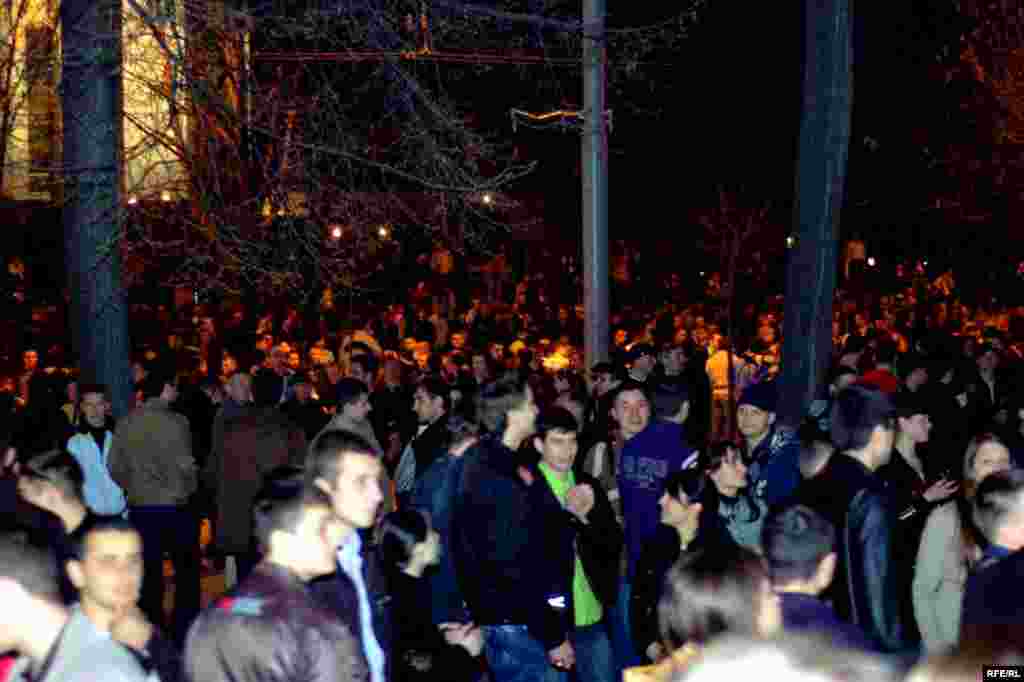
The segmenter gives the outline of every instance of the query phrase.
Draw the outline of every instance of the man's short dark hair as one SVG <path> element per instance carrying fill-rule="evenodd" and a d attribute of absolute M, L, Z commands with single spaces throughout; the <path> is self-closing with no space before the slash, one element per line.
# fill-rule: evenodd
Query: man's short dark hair
<path fill-rule="evenodd" d="M 798 581 L 803 582 L 813 578 L 823 558 L 833 551 L 835 546 L 835 529 L 831 523 L 812 509 L 803 505 L 793 505 L 771 510 L 766 517 L 762 529 L 762 546 L 772 580 L 778 586 Z"/>
<path fill-rule="evenodd" d="M 264 485 L 254 498 L 252 514 L 253 524 L 253 534 L 260 548 L 264 551 L 269 550 L 269 539 L 273 531 L 294 532 L 301 523 L 308 509 L 315 507 L 324 507 L 331 510 L 331 501 L 327 494 L 317 487 L 304 485 L 301 478 L 292 485 L 283 485 L 279 482 Z"/>
<path fill-rule="evenodd" d="M 350 377 L 346 377 L 339 380 L 335 386 L 335 397 L 338 410 L 342 410 L 345 406 L 356 401 L 361 397 L 370 393 L 366 383 Z"/>
<path fill-rule="evenodd" d="M 990 543 L 994 543 L 998 532 L 1012 514 L 1024 512 L 1024 470 L 1016 469 L 1008 471 L 994 473 L 984 478 L 978 486 L 973 502 L 973 517 L 976 525 Z"/>
<path fill-rule="evenodd" d="M 105 396 L 108 392 L 107 386 L 100 383 L 83 383 L 78 388 L 79 402 L 86 394 L 100 394 Z"/>
<path fill-rule="evenodd" d="M 44 481 L 56 487 L 66 498 L 82 502 L 84 498 L 83 486 L 84 482 L 84 475 L 81 466 L 71 454 L 64 450 L 51 450 L 36 455 L 27 460 L 22 469 L 22 475 Z"/>
<path fill-rule="evenodd" d="M 434 398 L 442 398 L 443 410 L 447 413 L 451 408 L 450 388 L 447 383 L 435 376 L 426 376 L 417 383 L 417 388 L 423 390 L 430 396 Z"/>
<path fill-rule="evenodd" d="M 578 433 L 579 426 L 574 415 L 563 407 L 555 406 L 542 411 L 536 420 L 536 437 L 543 441 L 547 434 L 553 431 L 559 431 L 569 433 Z"/>
<path fill-rule="evenodd" d="M 611 393 L 611 404 L 614 405 L 616 404 L 620 395 L 627 392 L 641 392 L 648 403 L 652 402 L 650 394 L 647 385 L 633 379 L 626 379 L 617 387 Z"/>
<path fill-rule="evenodd" d="M 526 400 L 528 386 L 526 382 L 515 375 L 510 374 L 484 385 L 477 396 L 479 419 L 486 430 L 493 433 L 499 433 L 504 429 L 506 422 L 506 416 L 509 411 L 516 408 Z"/>
<path fill-rule="evenodd" d="M 831 438 L 838 452 L 861 450 L 868 445 L 875 429 L 880 426 L 891 427 L 894 414 L 894 408 L 888 396 L 876 388 L 862 385 L 853 385 L 839 392 L 834 401 L 831 414 Z"/>
<path fill-rule="evenodd" d="M 88 538 L 98 533 L 107 532 L 133 533 L 139 535 L 141 541 L 141 534 L 135 524 L 125 518 L 118 516 L 90 516 L 84 523 L 71 537 L 69 545 L 69 550 L 72 558 L 81 561 L 85 555 Z"/>
<path fill-rule="evenodd" d="M 333 486 L 337 478 L 343 457 L 352 454 L 376 457 L 377 453 L 367 440 L 352 432 L 338 429 L 325 431 L 317 436 L 310 445 L 307 454 L 305 469 L 305 480 L 307 485 L 314 486 L 317 479 L 322 479 Z"/>
<path fill-rule="evenodd" d="M 367 352 L 368 353 L 352 355 L 350 359 L 350 366 L 358 364 L 362 367 L 365 373 L 369 376 L 373 376 L 377 368 L 377 361 L 375 356 L 371 353 Z"/>
<path fill-rule="evenodd" d="M 61 599 L 59 583 L 59 571 L 55 555 L 50 550 L 29 544 L 17 533 L 0 534 L 0 577 L 12 579 L 28 592 L 36 596 L 60 603 Z"/>
<path fill-rule="evenodd" d="M 174 385 L 175 381 L 172 373 L 162 369 L 153 368 L 140 384 L 138 388 L 141 390 L 143 399 L 147 400 L 160 397 L 167 385 Z"/>

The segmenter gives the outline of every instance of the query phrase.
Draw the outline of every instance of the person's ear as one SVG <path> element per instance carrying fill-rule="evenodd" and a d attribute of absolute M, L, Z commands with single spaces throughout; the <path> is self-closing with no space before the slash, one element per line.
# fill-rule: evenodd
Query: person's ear
<path fill-rule="evenodd" d="M 835 572 L 837 564 L 837 554 L 834 552 L 829 552 L 819 563 L 814 579 L 816 587 L 822 591 L 826 589 L 832 582 Z"/>
<path fill-rule="evenodd" d="M 85 579 L 80 560 L 75 559 L 70 559 L 65 564 L 65 568 L 68 576 L 72 584 L 77 590 L 81 591 L 85 584 Z"/>

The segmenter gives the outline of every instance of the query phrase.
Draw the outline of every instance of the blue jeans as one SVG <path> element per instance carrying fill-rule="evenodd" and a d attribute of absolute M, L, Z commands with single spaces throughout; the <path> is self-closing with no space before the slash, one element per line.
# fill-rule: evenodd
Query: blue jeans
<path fill-rule="evenodd" d="M 567 682 L 567 673 L 556 669 L 549 662 L 543 644 L 530 635 L 526 626 L 514 625 L 482 625 L 485 642 L 485 654 L 494 682 Z"/>
<path fill-rule="evenodd" d="M 630 608 L 631 582 L 625 577 L 621 582 L 616 605 L 606 613 L 606 624 L 615 658 L 616 675 L 621 675 L 622 670 L 629 667 L 633 667 L 641 664 L 641 660 L 634 646 L 631 632 L 630 619 Z"/>
<path fill-rule="evenodd" d="M 604 623 L 599 623 L 594 625 L 575 628 L 570 637 L 575 653 L 575 659 L 576 663 L 574 677 L 580 682 L 614 682 L 620 678 L 615 668 L 611 646 Z"/>

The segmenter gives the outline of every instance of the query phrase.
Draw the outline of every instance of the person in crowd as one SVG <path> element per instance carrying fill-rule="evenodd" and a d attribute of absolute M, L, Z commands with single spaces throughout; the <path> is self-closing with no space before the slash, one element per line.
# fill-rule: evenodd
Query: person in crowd
<path fill-rule="evenodd" d="M 259 369 L 252 378 L 254 394 L 257 404 L 264 405 L 280 405 L 285 403 L 291 395 L 294 372 L 288 367 L 287 360 L 291 350 L 288 344 L 280 344 L 269 349 L 267 366 Z"/>
<path fill-rule="evenodd" d="M 705 487 L 704 495 L 699 500 L 708 514 L 719 517 L 735 543 L 757 554 L 761 554 L 761 530 L 767 510 L 764 501 L 751 495 L 749 491 L 748 471 L 738 446 L 728 441 L 719 441 L 709 446 L 706 455 L 702 455 L 700 468 L 713 485 Z"/>
<path fill-rule="evenodd" d="M 445 622 L 436 624 L 431 621 L 429 612 L 420 607 L 430 597 L 424 593 L 423 573 L 439 563 L 442 550 L 440 537 L 424 514 L 412 509 L 389 513 L 382 521 L 380 528 L 380 552 L 395 612 L 402 615 L 395 620 L 394 653 L 395 668 L 392 678 L 398 680 L 435 680 L 442 677 L 453 682 L 474 682 L 482 671 L 483 633 L 473 622 Z"/>
<path fill-rule="evenodd" d="M 576 475 L 572 467 L 578 451 L 578 424 L 572 414 L 562 408 L 552 407 L 540 414 L 532 443 L 541 460 L 528 470 L 531 503 L 542 518 L 543 535 L 531 540 L 542 545 L 548 568 L 548 599 L 562 615 L 576 661 L 576 674 L 582 679 L 610 682 L 616 678 L 612 650 L 604 620 L 607 609 L 615 605 L 619 580 L 618 565 L 622 550 L 622 532 L 609 502 L 597 480 L 584 473 Z"/>
<path fill-rule="evenodd" d="M 145 668 L 154 672 L 160 680 L 180 680 L 180 654 L 176 645 L 148 621 L 137 605 L 143 580 L 143 560 L 142 539 L 136 528 L 126 519 L 113 517 L 96 517 L 84 523 L 69 544 L 71 555 L 65 564 L 65 570 L 77 593 L 77 606 L 96 628 L 128 647 L 139 656 Z"/>
<path fill-rule="evenodd" d="M 309 447 L 305 469 L 306 483 L 328 495 L 333 512 L 340 522 L 340 531 L 333 543 L 336 553 L 336 572 L 312 582 L 311 589 L 317 599 L 330 607 L 356 637 L 370 673 L 369 682 L 386 682 L 390 635 L 389 616 L 380 567 L 375 547 L 364 541 L 360 533 L 373 526 L 384 498 L 382 491 L 383 468 L 378 451 L 358 434 L 339 430 L 327 430 L 319 435 Z"/>
<path fill-rule="evenodd" d="M 295 486 L 283 486 L 258 498 L 253 509 L 254 531 L 265 557 L 244 582 L 201 613 L 188 633 L 184 653 L 184 679 L 188 682 L 223 682 L 258 679 L 262 682 L 292 682 L 297 679 L 322 680 L 326 682 L 362 682 L 371 680 L 357 635 L 339 616 L 307 589 L 307 582 L 336 570 L 334 551 L 345 531 L 344 522 L 334 514 L 331 498 L 321 489 L 303 485 L 300 479 Z"/>
<path fill-rule="evenodd" d="M 626 574 L 619 590 L 619 600 L 614 618 L 619 619 L 620 632 L 616 635 L 620 642 L 620 648 L 628 646 L 628 652 L 636 651 L 629 632 L 629 610 L 631 586 L 643 545 L 654 534 L 660 519 L 659 503 L 666 481 L 671 474 L 696 460 L 696 452 L 685 445 L 682 429 L 678 424 L 652 419 L 650 400 L 643 384 L 626 380 L 617 388 L 613 399 L 612 416 L 619 428 L 619 437 L 622 443 L 616 473 L 624 523 L 626 547 Z M 621 662 L 624 668 L 635 663 L 635 653 Z"/>
<path fill-rule="evenodd" d="M 699 657 L 702 650 L 717 638 L 727 634 L 764 638 L 774 636 L 782 627 L 779 599 L 772 589 L 771 582 L 761 559 L 748 551 L 740 549 L 733 553 L 697 551 L 683 557 L 670 568 L 664 582 L 664 590 L 658 604 L 658 623 L 661 640 L 668 654 L 659 664 L 625 672 L 624 682 L 666 681 L 688 669 Z"/>
<path fill-rule="evenodd" d="M 833 406 L 831 432 L 836 451 L 822 472 L 804 484 L 794 499 L 815 510 L 832 523 L 836 530 L 838 563 L 836 577 L 828 594 L 839 616 L 864 630 L 880 651 L 905 654 L 904 625 L 901 621 L 899 582 L 894 560 L 892 509 L 877 470 L 887 463 L 892 453 L 895 414 L 890 398 L 879 390 L 866 386 L 854 385 L 839 393 Z"/>
<path fill-rule="evenodd" d="M 438 566 L 426 576 L 430 599 L 431 621 L 436 624 L 468 621 L 469 617 L 458 584 L 453 550 L 452 519 L 454 511 L 455 493 L 461 480 L 464 454 L 477 440 L 479 428 L 473 416 L 457 410 L 448 416 L 446 427 L 449 432 L 450 445 L 446 454 L 436 459 L 423 475 L 416 481 L 412 495 L 410 507 L 424 513 L 431 521 L 433 529 L 439 534 L 442 550 Z"/>
<path fill-rule="evenodd" d="M 628 379 L 647 386 L 648 380 L 651 376 L 655 368 L 657 361 L 655 349 L 649 343 L 639 343 L 630 347 L 627 356 L 629 363 L 627 375 Z"/>
<path fill-rule="evenodd" d="M 43 549 L 26 544 L 18 538 L 9 535 L 0 537 L 0 599 L 5 606 L 0 612 L 0 641 L 5 651 L 13 651 L 17 656 L 5 675 L 8 682 L 60 682 L 101 679 L 112 682 L 143 682 L 148 679 L 146 673 L 135 655 L 92 622 L 80 608 L 64 606 L 61 602 L 56 562 L 53 555 Z"/>
<path fill-rule="evenodd" d="M 549 599 L 550 563 L 542 545 L 533 539 L 545 536 L 544 523 L 548 522 L 532 503 L 530 488 L 537 483 L 517 462 L 517 450 L 535 433 L 538 410 L 530 386 L 510 377 L 484 386 L 480 395 L 480 420 L 487 432 L 467 453 L 455 498 L 453 550 L 461 588 L 473 620 L 484 629 L 486 657 L 495 682 L 556 680 L 575 664 L 575 655 L 563 614 Z"/>
<path fill-rule="evenodd" d="M 330 418 L 323 409 L 321 403 L 313 397 L 313 384 L 308 373 L 299 371 L 293 375 L 292 386 L 292 395 L 281 407 L 281 411 L 295 424 L 303 431 L 306 439 L 311 440 L 326 424 Z"/>
<path fill-rule="evenodd" d="M 969 576 L 965 589 L 961 625 L 961 639 L 968 640 L 1021 641 L 1020 636 L 1024 634 L 1021 617 L 1023 607 L 1019 583 L 1024 561 L 1024 470 L 1014 469 L 1009 471 L 993 473 L 980 482 L 972 502 L 972 517 L 988 543 L 977 565 Z"/>
<path fill-rule="evenodd" d="M 78 394 L 80 398 L 78 410 L 81 416 L 78 432 L 67 441 L 67 450 L 78 462 L 84 473 L 84 495 L 87 506 L 95 513 L 101 515 L 120 515 L 126 511 L 127 504 L 123 490 L 111 477 L 108 466 L 109 457 L 113 440 L 113 429 L 107 414 L 107 390 L 103 385 L 83 383 Z"/>
<path fill-rule="evenodd" d="M 889 395 L 893 395 L 900 389 L 901 383 L 895 372 L 895 365 L 898 354 L 897 344 L 889 337 L 882 337 L 875 342 L 874 367 L 871 371 L 865 373 L 858 381 L 861 385 L 872 386 Z"/>
<path fill-rule="evenodd" d="M 229 588 L 245 579 L 259 560 L 252 541 L 251 524 L 251 506 L 265 476 L 277 467 L 288 465 L 300 465 L 304 459 L 307 443 L 301 426 L 288 418 L 284 410 L 273 405 L 258 406 L 253 403 L 240 402 L 229 411 L 231 416 L 219 417 L 213 447 L 202 473 L 204 484 L 212 493 L 213 546 L 226 560 L 225 578 Z M 234 390 L 244 399 L 245 375 L 235 375 L 242 378 Z"/>
<path fill-rule="evenodd" d="M 396 489 L 400 508 L 407 506 L 417 481 L 430 467 L 434 461 L 446 452 L 448 443 L 447 417 L 450 409 L 450 389 L 444 382 L 437 378 L 427 377 L 420 381 L 413 394 L 413 407 L 417 420 L 417 430 L 405 446 L 395 474 Z"/>
<path fill-rule="evenodd" d="M 667 573 L 680 557 L 701 550 L 717 553 L 729 553 L 736 549 L 718 518 L 704 513 L 702 500 L 708 487 L 708 480 L 696 467 L 674 472 L 667 478 L 659 503 L 661 514 L 657 530 L 645 543 L 636 567 L 630 599 L 630 615 L 632 639 L 639 655 L 654 663 L 661 660 L 667 652 L 658 634 L 657 608 Z"/>
<path fill-rule="evenodd" d="M 1009 470 L 1011 466 L 1009 451 L 993 434 L 983 434 L 970 441 L 964 458 L 963 485 L 958 495 L 951 501 L 940 505 L 933 510 L 926 521 L 916 559 L 912 584 L 912 603 L 925 650 L 930 655 L 951 650 L 959 640 L 961 611 L 968 572 L 977 564 L 987 543 L 972 518 L 971 503 L 979 483 L 990 474 Z"/>
<path fill-rule="evenodd" d="M 799 458 L 800 445 L 798 436 L 793 430 L 776 423 L 776 407 L 778 399 L 778 389 L 774 380 L 750 385 L 742 394 L 737 405 L 737 425 L 743 441 L 751 494 L 764 505 L 771 506 L 788 500 L 794 493 L 800 483 Z"/>
<path fill-rule="evenodd" d="M 837 563 L 835 530 L 832 524 L 812 509 L 801 505 L 789 505 L 771 510 L 766 517 L 763 528 L 762 543 L 765 558 L 775 591 L 780 597 L 783 627 L 786 632 L 811 632 L 823 634 L 837 646 L 864 651 L 874 651 L 873 645 L 861 629 L 839 619 L 831 607 L 820 597 L 832 583 Z"/>
<path fill-rule="evenodd" d="M 174 609 L 170 631 L 179 642 L 199 609 L 200 591 L 199 521 L 189 503 L 190 497 L 197 489 L 198 476 L 191 450 L 191 434 L 187 418 L 172 411 L 170 405 L 178 396 L 174 377 L 155 368 L 145 379 L 141 388 L 145 402 L 128 414 L 118 423 L 108 461 L 112 477 L 123 489 L 129 504 L 129 515 L 143 537 L 145 572 L 141 604 L 151 622 L 164 624 L 164 554 L 169 554 L 174 570 Z"/>

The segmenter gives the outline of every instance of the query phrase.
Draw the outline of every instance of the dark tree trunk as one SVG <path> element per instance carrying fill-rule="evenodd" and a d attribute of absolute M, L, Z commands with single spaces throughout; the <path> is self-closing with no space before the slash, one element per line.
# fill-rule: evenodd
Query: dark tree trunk
<path fill-rule="evenodd" d="M 827 369 L 831 354 L 831 321 L 836 274 L 838 226 L 843 203 L 852 107 L 852 62 L 851 15 L 853 0 L 805 0 L 805 69 L 803 106 L 797 172 L 795 221 L 797 242 L 789 254 L 786 291 L 781 396 L 778 415 L 782 422 L 794 426 L 803 418 Z"/>
<path fill-rule="evenodd" d="M 62 78 L 65 201 L 63 217 L 71 299 L 73 338 L 84 380 L 107 384 L 114 415 L 119 417 L 129 410 L 131 394 L 127 310 L 120 277 L 120 175 L 119 160 L 121 92 L 120 3 L 115 0 L 61 0 L 61 20 L 63 61 Z"/>

